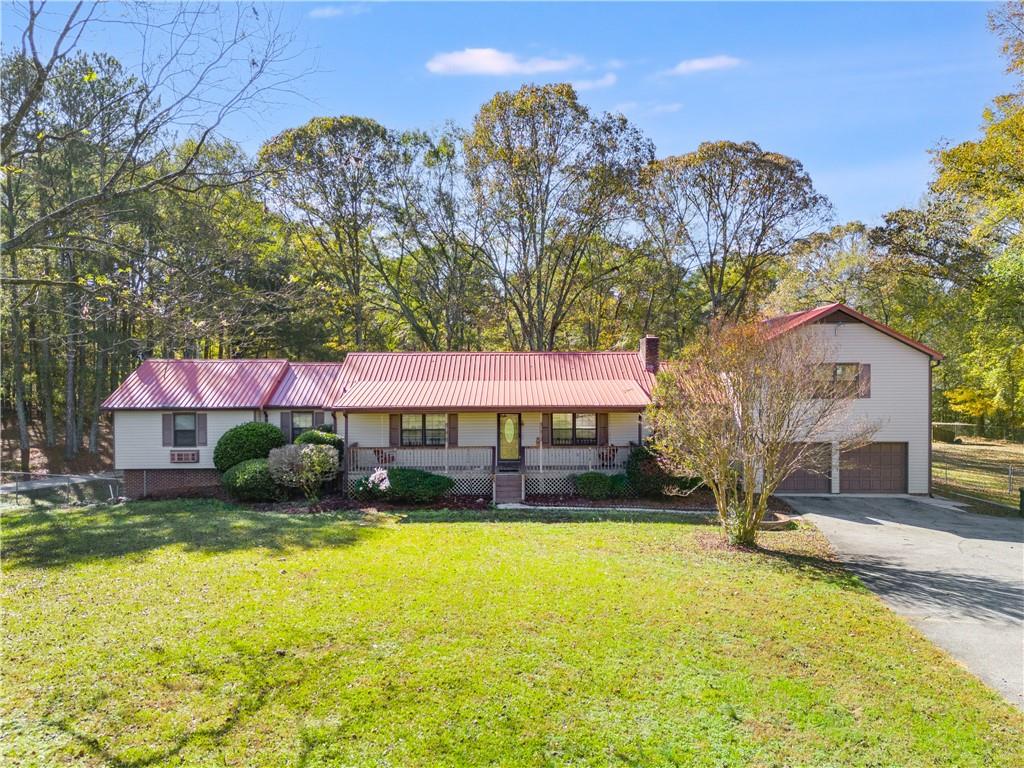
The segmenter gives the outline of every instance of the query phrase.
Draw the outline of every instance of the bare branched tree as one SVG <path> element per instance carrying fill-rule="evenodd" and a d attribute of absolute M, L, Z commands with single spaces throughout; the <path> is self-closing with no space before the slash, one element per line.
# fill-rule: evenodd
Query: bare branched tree
<path fill-rule="evenodd" d="M 30 157 L 56 153 L 100 130 L 119 148 L 88 186 L 46 208 L 25 207 L 4 231 L 0 248 L 6 253 L 59 240 L 81 224 L 82 216 L 98 215 L 109 205 L 144 192 L 170 187 L 196 173 L 196 160 L 229 117 L 265 106 L 268 100 L 287 89 L 295 74 L 283 72 L 291 40 L 265 6 L 212 3 L 132 4 L 125 7 L 123 16 L 100 17 L 101 3 L 76 3 L 62 19 L 43 2 L 11 7 L 25 17 L 20 51 L 11 55 L 23 61 L 31 76 L 5 100 L 0 159 L 5 175 L 20 173 Z M 104 88 L 99 73 L 85 74 L 84 85 L 95 91 L 84 108 L 52 114 L 52 101 L 43 109 L 55 76 L 83 45 L 88 29 L 102 25 L 117 25 L 121 34 L 133 37 L 141 58 L 118 88 Z M 172 151 L 186 139 L 190 139 L 191 154 Z M 47 117 L 46 125 L 38 126 L 32 118 L 42 113 Z M 117 124 L 110 123 L 110 114 L 120 115 Z M 56 20 L 56 31 L 47 31 Z"/>
<path fill-rule="evenodd" d="M 713 318 L 737 320 L 748 314 L 755 303 L 757 289 L 765 284 L 768 269 L 781 263 L 795 242 L 823 226 L 830 212 L 828 201 L 814 189 L 811 179 L 796 159 L 763 150 L 756 144 L 722 141 L 702 144 L 695 152 L 658 161 L 649 167 L 639 198 L 639 214 L 650 243 L 665 258 L 700 274 L 709 298 Z"/>
<path fill-rule="evenodd" d="M 745 324 L 720 324 L 703 333 L 678 362 L 666 365 L 660 372 L 648 416 L 654 435 L 654 444 L 668 470 L 675 474 L 700 477 L 713 493 L 722 529 L 734 544 L 753 545 L 758 527 L 765 514 L 769 497 L 786 477 L 798 469 L 818 471 L 832 462 L 822 454 L 821 444 L 836 445 L 844 451 L 867 443 L 877 426 L 856 421 L 851 412 L 853 387 L 836 381 L 829 346 L 811 328 L 782 333 L 770 323 L 757 322 Z"/>

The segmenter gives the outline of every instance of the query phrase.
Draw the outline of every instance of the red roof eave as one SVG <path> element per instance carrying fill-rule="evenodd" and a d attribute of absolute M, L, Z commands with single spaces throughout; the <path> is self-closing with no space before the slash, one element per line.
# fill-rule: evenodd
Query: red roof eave
<path fill-rule="evenodd" d="M 936 350 L 897 331 L 889 326 L 875 320 L 842 303 L 839 302 L 775 318 L 769 318 L 766 322 L 770 324 L 770 335 L 778 335 L 812 323 L 820 321 L 829 316 L 838 312 L 844 313 L 861 322 L 939 361 L 944 360 L 944 355 Z"/>

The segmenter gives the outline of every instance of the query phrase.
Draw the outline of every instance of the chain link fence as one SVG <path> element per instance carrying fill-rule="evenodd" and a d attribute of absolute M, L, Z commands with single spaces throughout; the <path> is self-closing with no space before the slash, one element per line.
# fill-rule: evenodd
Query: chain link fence
<path fill-rule="evenodd" d="M 71 475 L 2 471 L 0 475 L 0 506 L 39 506 L 43 507 L 74 506 L 96 503 L 109 503 L 119 500 L 123 494 L 122 479 L 114 475 Z"/>

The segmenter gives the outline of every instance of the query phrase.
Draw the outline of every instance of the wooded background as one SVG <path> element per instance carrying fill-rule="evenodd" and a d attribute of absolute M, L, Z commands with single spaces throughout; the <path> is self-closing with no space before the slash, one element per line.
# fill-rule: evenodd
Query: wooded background
<path fill-rule="evenodd" d="M 64 6 L 60 29 L 41 31 L 39 5 L 9 7 L 23 18 L 23 37 L 2 51 L 2 398 L 6 467 L 27 466 L 30 445 L 60 451 L 69 467 L 81 453 L 101 451 L 101 401 L 145 357 L 284 357 L 294 360 L 341 360 L 349 350 L 613 349 L 635 347 L 642 334 L 657 333 L 667 356 L 683 348 L 701 324 L 842 301 L 947 354 L 936 372 L 935 417 L 1007 428 L 1024 424 L 1024 7 L 1012 2 L 991 14 L 991 26 L 1018 81 L 1015 91 L 995 98 L 982 116 L 976 140 L 934 148 L 934 178 L 917 208 L 890 211 L 879 226 L 837 221 L 799 161 L 749 143 L 710 141 L 683 156 L 665 157 L 622 115 L 590 113 L 569 84 L 531 85 L 494 95 L 469 126 L 450 125 L 440 132 L 399 132 L 357 116 L 317 118 L 272 138 L 251 158 L 221 130 L 227 116 L 258 113 L 289 83 L 280 65 L 291 53 L 289 39 L 265 7 L 187 4 L 130 7 L 118 22 L 154 55 L 132 69 L 83 43 L 92 24 L 115 23 L 95 5 Z"/>

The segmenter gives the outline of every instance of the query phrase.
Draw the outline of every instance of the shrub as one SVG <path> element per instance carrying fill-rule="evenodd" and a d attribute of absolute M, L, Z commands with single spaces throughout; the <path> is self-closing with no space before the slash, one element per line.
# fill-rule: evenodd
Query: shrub
<path fill-rule="evenodd" d="M 932 432 L 933 440 L 946 443 L 953 443 L 955 440 L 955 434 L 953 430 L 949 428 L 939 427 L 933 427 Z"/>
<path fill-rule="evenodd" d="M 663 495 L 665 487 L 671 480 L 670 476 L 660 464 L 656 453 L 647 446 L 638 446 L 630 453 L 626 463 L 626 475 L 631 486 L 638 495 L 645 497 L 657 497 Z"/>
<path fill-rule="evenodd" d="M 301 433 L 294 441 L 295 444 L 315 444 L 331 446 L 335 448 L 341 453 L 344 447 L 344 440 L 330 431 L 318 427 Z"/>
<path fill-rule="evenodd" d="M 214 450 L 214 464 L 218 471 L 223 473 L 238 463 L 252 459 L 267 458 L 271 450 L 285 444 L 284 435 L 277 426 L 263 422 L 249 422 L 231 428 L 224 433 L 218 441 Z"/>
<path fill-rule="evenodd" d="M 222 482 L 229 492 L 238 499 L 246 501 L 275 501 L 283 499 L 285 495 L 283 491 L 274 481 L 270 473 L 267 458 L 256 458 L 240 462 L 228 469 L 222 476 Z"/>
<path fill-rule="evenodd" d="M 338 474 L 338 450 L 332 446 L 315 444 L 299 445 L 292 444 L 273 449 L 270 453 L 268 461 L 270 473 L 275 482 L 281 485 L 300 489 L 310 502 L 317 502 L 322 484 Z"/>
<path fill-rule="evenodd" d="M 598 472 L 586 472 L 576 477 L 575 481 L 577 492 L 579 495 L 592 500 L 610 498 L 612 490 L 612 481 L 608 475 Z"/>
<path fill-rule="evenodd" d="M 611 497 L 616 498 L 626 498 L 633 495 L 633 490 L 629 482 L 627 475 L 623 473 L 609 475 Z"/>
<path fill-rule="evenodd" d="M 378 468 L 367 477 L 357 480 L 353 489 L 353 496 L 358 499 L 363 500 L 371 500 L 383 498 L 390 487 L 390 483 L 387 470 L 383 468 Z"/>
<path fill-rule="evenodd" d="M 387 474 L 390 487 L 386 492 L 386 498 L 397 502 L 416 503 L 430 503 L 435 501 L 450 492 L 454 486 L 454 480 L 446 476 L 435 474 L 421 470 L 406 468 L 393 468 L 388 470 Z"/>
<path fill-rule="evenodd" d="M 422 470 L 407 468 L 392 468 L 387 470 L 379 469 L 372 475 L 357 482 L 353 492 L 356 497 L 363 500 L 383 499 L 400 503 L 431 503 L 450 492 L 454 486 L 454 480 L 446 476 L 430 473 Z"/>

